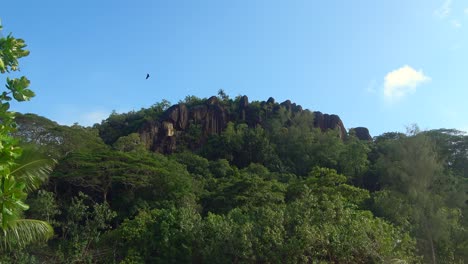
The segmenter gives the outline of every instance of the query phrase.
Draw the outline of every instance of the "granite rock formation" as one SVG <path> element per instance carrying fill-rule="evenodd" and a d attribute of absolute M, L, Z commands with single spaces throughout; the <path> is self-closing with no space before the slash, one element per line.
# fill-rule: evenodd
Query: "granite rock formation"
<path fill-rule="evenodd" d="M 358 127 L 350 129 L 350 133 L 354 133 L 358 139 L 367 141 L 371 141 L 372 139 L 371 135 L 370 134 L 368 129 L 364 127 Z"/>
<path fill-rule="evenodd" d="M 346 130 L 339 116 L 335 115 L 323 114 L 319 111 L 315 111 L 314 114 L 314 127 L 320 128 L 323 132 L 329 129 L 337 129 L 339 132 L 340 138 L 343 139 L 346 137 Z"/>
<path fill-rule="evenodd" d="M 177 147 L 177 138 L 182 137 L 193 125 L 201 130 L 201 137 L 200 142 L 206 140 L 210 135 L 219 134 L 224 130 L 229 122 L 245 122 L 251 127 L 263 124 L 263 120 L 267 119 L 282 108 L 294 114 L 304 111 L 301 106 L 292 103 L 289 99 L 279 104 L 271 97 L 266 101 L 260 102 L 260 106 L 264 114 L 259 114 L 258 102 L 255 107 L 249 103 L 248 97 L 244 95 L 238 99 L 235 110 L 227 108 L 224 103 L 214 96 L 210 97 L 201 104 L 188 107 L 184 104 L 180 104 L 174 105 L 167 109 L 163 115 L 156 121 L 148 121 L 142 125 L 138 131 L 142 140 L 148 148 L 154 151 L 165 153 L 171 153 L 175 151 Z M 342 140 L 346 137 L 347 132 L 339 116 L 335 115 L 324 114 L 320 112 L 314 112 L 315 119 L 313 126 L 319 128 L 323 131 L 330 129 L 335 129 L 339 131 L 339 135 Z M 360 139 L 369 140 L 370 136 L 367 129 L 363 128 L 355 128 L 356 134 Z"/>

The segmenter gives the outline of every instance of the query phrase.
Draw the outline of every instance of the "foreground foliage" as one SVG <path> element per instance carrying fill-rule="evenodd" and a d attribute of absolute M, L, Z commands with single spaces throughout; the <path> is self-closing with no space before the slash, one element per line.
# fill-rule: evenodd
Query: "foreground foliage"
<path fill-rule="evenodd" d="M 30 81 L 24 76 L 12 79 L 6 76 L 6 90 L 0 94 L 0 224 L 0 253 L 20 248 L 34 242 L 45 241 L 53 235 L 53 229 L 46 221 L 23 219 L 23 211 L 28 210 L 29 206 L 25 202 L 28 193 L 38 188 L 52 170 L 53 161 L 49 159 L 33 159 L 18 146 L 18 140 L 11 136 L 15 130 L 14 113 L 10 109 L 10 101 L 26 102 L 36 94 L 29 88 Z M 19 71 L 19 59 L 29 55 L 29 51 L 25 49 L 26 45 L 24 41 L 9 34 L 6 38 L 0 35 L 0 73 L 8 75 L 12 71 Z M 0 23 L 0 32 L 3 27 Z"/>

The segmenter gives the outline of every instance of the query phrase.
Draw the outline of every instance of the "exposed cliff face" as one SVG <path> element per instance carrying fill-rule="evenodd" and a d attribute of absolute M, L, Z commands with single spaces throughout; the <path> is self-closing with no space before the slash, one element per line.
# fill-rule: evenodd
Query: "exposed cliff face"
<path fill-rule="evenodd" d="M 217 98 L 214 96 L 206 100 L 205 104 L 195 106 L 189 109 L 183 104 L 174 105 L 168 108 L 160 120 L 156 122 L 147 122 L 140 128 L 139 132 L 142 140 L 148 148 L 154 151 L 165 153 L 171 153 L 176 150 L 177 138 L 183 134 L 191 125 L 197 125 L 201 127 L 203 137 L 205 138 L 210 135 L 215 134 L 220 134 L 224 129 L 229 121 L 227 117 L 227 112 L 220 104 Z"/>
<path fill-rule="evenodd" d="M 177 104 L 179 105 L 174 105 L 167 110 L 163 118 L 164 121 L 172 123 L 173 127 L 174 128 L 178 130 L 184 130 L 187 128 L 188 124 L 188 118 L 189 116 L 187 107 L 183 104 Z"/>
<path fill-rule="evenodd" d="M 314 113 L 314 127 L 320 128 L 322 131 L 326 131 L 328 129 L 338 129 L 340 136 L 341 139 L 344 139 L 346 136 L 346 130 L 339 116 L 335 115 L 322 114 L 321 112 L 317 111 L 315 112 Z"/>
<path fill-rule="evenodd" d="M 246 120 L 246 116 L 248 109 L 249 104 L 248 99 L 248 97 L 244 95 L 245 96 L 242 96 L 239 102 L 239 104 L 238 108 L 239 108 L 238 112 L 241 120 L 244 121 Z"/>
<path fill-rule="evenodd" d="M 217 97 L 213 96 L 208 99 L 202 104 L 189 107 L 183 104 L 174 105 L 167 109 L 161 118 L 157 121 L 149 121 L 142 126 L 139 131 L 142 140 L 148 148 L 154 151 L 166 153 L 171 153 L 177 149 L 177 138 L 182 137 L 193 125 L 201 130 L 201 143 L 209 136 L 215 134 L 220 134 L 226 127 L 229 122 L 246 122 L 249 126 L 253 127 L 259 124 L 262 125 L 263 121 L 279 111 L 282 108 L 294 114 L 298 113 L 303 111 L 302 107 L 287 100 L 279 104 L 271 97 L 265 102 L 260 102 L 260 107 L 264 110 L 264 115 L 259 114 L 258 103 L 257 107 L 250 105 L 247 96 L 242 96 L 237 103 L 237 110 L 226 109 Z M 344 139 L 347 134 L 346 130 L 339 116 L 335 115 L 322 114 L 321 112 L 314 112 L 314 127 L 320 128 L 323 132 L 329 129 L 338 129 L 340 138 Z M 361 128 L 357 128 L 358 137 L 367 140 L 367 137 Z"/>
<path fill-rule="evenodd" d="M 357 138 L 361 140 L 371 141 L 372 139 L 371 135 L 370 134 L 368 129 L 364 127 L 358 127 L 350 129 L 350 132 L 353 131 Z"/>
<path fill-rule="evenodd" d="M 140 128 L 139 132 L 141 140 L 145 145 L 147 149 L 155 150 L 154 148 L 157 144 L 157 142 L 156 142 L 159 137 L 159 128 L 158 123 L 152 122 L 147 122 Z"/>

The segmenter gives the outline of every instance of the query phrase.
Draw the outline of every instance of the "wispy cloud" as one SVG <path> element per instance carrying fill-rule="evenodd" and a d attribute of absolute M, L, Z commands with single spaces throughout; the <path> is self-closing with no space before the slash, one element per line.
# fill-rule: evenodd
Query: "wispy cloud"
<path fill-rule="evenodd" d="M 459 18 L 456 14 L 452 15 L 455 13 L 459 13 L 459 9 L 455 10 L 455 12 L 452 12 L 452 0 L 444 0 L 446 1 L 442 2 L 441 6 L 435 10 L 434 11 L 434 15 L 440 19 L 448 22 L 452 27 L 457 29 L 462 27 L 462 24 Z M 465 15 L 468 15 L 468 8 L 465 8 L 463 11 Z"/>
<path fill-rule="evenodd" d="M 78 121 L 79 124 L 86 126 L 91 126 L 96 123 L 101 123 L 102 120 L 106 119 L 109 115 L 110 113 L 106 111 L 97 110 L 99 111 L 94 111 L 86 113 L 83 113 L 80 117 Z"/>
<path fill-rule="evenodd" d="M 421 85 L 423 83 L 431 80 L 431 78 L 425 75 L 422 70 L 417 71 L 411 67 L 406 65 L 390 72 L 385 76 L 384 83 L 384 95 L 386 99 L 392 101 L 399 98 L 403 97 L 408 94 L 415 92 L 417 86 Z"/>
<path fill-rule="evenodd" d="M 442 19 L 447 17 L 450 15 L 451 11 L 452 0 L 445 0 L 440 7 L 435 10 L 434 13 L 437 17 L 442 18 Z"/>
<path fill-rule="evenodd" d="M 452 19 L 451 22 L 452 26 L 456 28 L 460 28 L 462 25 L 458 20 Z"/>
<path fill-rule="evenodd" d="M 60 105 L 58 111 L 55 111 L 58 113 L 53 119 L 60 124 L 65 125 L 72 125 L 76 123 L 83 126 L 91 126 L 95 124 L 95 123 L 99 123 L 110 115 L 111 111 L 101 108 L 93 108 L 83 109 L 75 105 Z"/>

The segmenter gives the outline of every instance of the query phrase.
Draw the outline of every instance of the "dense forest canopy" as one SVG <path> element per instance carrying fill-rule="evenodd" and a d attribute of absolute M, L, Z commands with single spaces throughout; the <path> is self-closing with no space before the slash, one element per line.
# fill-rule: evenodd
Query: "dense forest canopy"
<path fill-rule="evenodd" d="M 265 102 L 248 102 L 242 95 L 232 99 L 221 91 L 216 97 L 202 98 L 191 96 L 173 106 L 165 100 L 148 108 L 122 114 L 112 113 L 107 119 L 92 127 L 64 126 L 34 114 L 17 114 L 15 137 L 21 140 L 23 147 L 59 161 L 48 180 L 41 188 L 30 193 L 26 202 L 30 207 L 25 216 L 46 221 L 53 226 L 56 235 L 46 243 L 38 243 L 4 252 L 1 261 L 17 263 L 258 263 L 465 263 L 468 259 L 468 192 L 468 135 L 460 131 L 447 129 L 420 131 L 415 125 L 405 133 L 387 133 L 371 138 L 362 128 L 346 131 L 341 120 L 304 109 L 290 102 L 279 104 L 271 98 Z"/>

